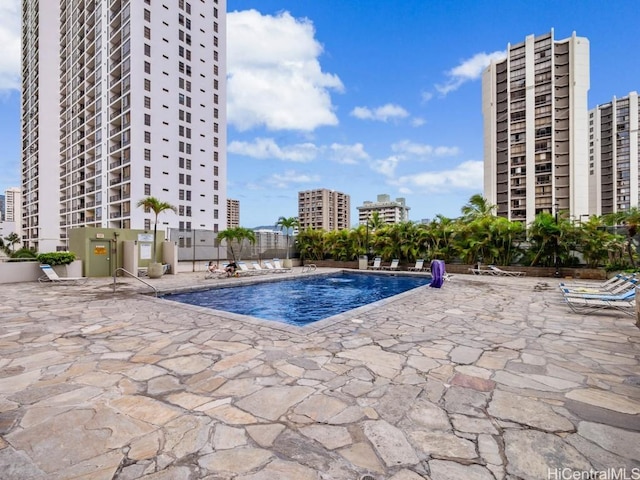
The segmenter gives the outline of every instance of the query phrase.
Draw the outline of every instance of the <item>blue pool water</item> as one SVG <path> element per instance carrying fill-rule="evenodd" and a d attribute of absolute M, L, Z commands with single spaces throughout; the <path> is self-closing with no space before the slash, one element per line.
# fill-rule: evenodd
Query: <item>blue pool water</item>
<path fill-rule="evenodd" d="M 392 296 L 417 287 L 429 284 L 431 279 L 427 277 L 344 273 L 329 275 L 318 275 L 295 279 L 241 286 L 173 294 L 163 296 L 164 299 L 220 310 L 301 326 Z"/>

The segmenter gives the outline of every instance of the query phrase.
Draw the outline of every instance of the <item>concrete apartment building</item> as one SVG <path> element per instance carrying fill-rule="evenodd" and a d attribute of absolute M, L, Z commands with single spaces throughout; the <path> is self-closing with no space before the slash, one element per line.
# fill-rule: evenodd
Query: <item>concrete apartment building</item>
<path fill-rule="evenodd" d="M 227 199 L 227 228 L 234 228 L 240 226 L 240 204 L 239 200 L 231 199 Z"/>
<path fill-rule="evenodd" d="M 513 221 L 532 222 L 538 213 L 564 211 L 576 218 L 589 212 L 588 93 L 590 83 L 589 70 L 589 41 L 574 34 L 565 40 L 555 40 L 552 32 L 539 36 L 528 35 L 524 42 L 508 46 L 506 59 L 492 62 L 482 75 L 482 99 L 484 123 L 484 197 L 497 207 L 497 214 Z"/>
<path fill-rule="evenodd" d="M 409 220 L 409 212 L 410 208 L 406 204 L 406 199 L 401 197 L 391 200 L 390 196 L 386 194 L 378 194 L 376 202 L 368 201 L 364 201 L 362 206 L 357 206 L 359 224 L 365 225 L 374 212 L 378 213 L 382 221 L 387 224 L 393 224 Z"/>
<path fill-rule="evenodd" d="M 298 217 L 299 229 L 303 230 L 310 227 L 314 229 L 321 229 L 327 231 L 340 230 L 350 228 L 350 196 L 346 194 L 326 189 L 317 189 L 299 192 L 298 197 Z"/>
<path fill-rule="evenodd" d="M 43 252 L 67 249 L 67 229 L 82 226 L 113 228 L 151 229 L 153 214 L 135 206 L 139 200 L 150 195 L 175 205 L 179 212 L 161 215 L 159 229 L 173 228 L 218 230 L 226 228 L 226 0 L 70 0 L 50 1 L 22 0 L 22 143 L 23 237 L 25 245 Z"/>
<path fill-rule="evenodd" d="M 628 211 L 631 207 L 639 207 L 640 190 L 639 185 L 640 143 L 638 129 L 640 122 L 640 101 L 637 92 L 632 92 L 620 99 L 614 97 L 611 102 L 600 105 L 589 111 L 589 186 L 590 196 L 589 213 L 599 215 Z"/>

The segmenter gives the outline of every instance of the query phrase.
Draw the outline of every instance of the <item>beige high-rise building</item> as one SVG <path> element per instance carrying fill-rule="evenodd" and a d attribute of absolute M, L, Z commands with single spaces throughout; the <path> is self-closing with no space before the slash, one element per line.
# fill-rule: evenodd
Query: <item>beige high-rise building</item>
<path fill-rule="evenodd" d="M 20 188 L 14 187 L 10 187 L 5 192 L 4 220 L 8 222 L 15 222 L 19 225 L 21 221 L 22 201 L 21 191 Z"/>
<path fill-rule="evenodd" d="M 234 228 L 240 226 L 240 204 L 239 200 L 231 199 L 227 199 L 227 228 Z"/>
<path fill-rule="evenodd" d="M 640 141 L 639 136 L 640 112 L 640 100 L 636 91 L 620 99 L 614 97 L 611 102 L 600 105 L 589 111 L 589 182 L 590 198 L 589 213 L 600 215 L 627 211 L 631 208 L 640 206 L 639 174 L 640 170 Z"/>
<path fill-rule="evenodd" d="M 66 249 L 68 228 L 87 226 L 92 227 L 150 229 L 155 215 L 135 206 L 140 199 L 151 196 L 175 205 L 178 213 L 162 215 L 158 228 L 205 229 L 216 231 L 226 226 L 226 0 L 157 1 L 145 0 L 22 0 L 22 137 L 22 187 L 25 206 L 22 219 L 24 245 L 44 252 Z"/>
<path fill-rule="evenodd" d="M 299 229 L 302 230 L 310 227 L 314 229 L 322 229 L 326 231 L 340 230 L 350 228 L 350 196 L 346 194 L 326 189 L 318 189 L 299 192 L 298 197 L 298 217 Z"/>
<path fill-rule="evenodd" d="M 505 60 L 493 61 L 483 74 L 482 85 L 482 97 L 484 124 L 484 197 L 497 207 L 497 214 L 513 221 L 532 222 L 538 213 L 564 211 L 577 218 L 589 211 L 588 137 L 589 44 L 588 39 L 574 35 L 564 40 L 555 40 L 553 31 L 537 37 L 527 36 L 524 42 L 508 46 Z"/>
<path fill-rule="evenodd" d="M 387 224 L 393 224 L 401 222 L 408 221 L 408 215 L 410 208 L 406 204 L 406 199 L 401 197 L 391 201 L 390 195 L 385 194 L 379 194 L 376 202 L 368 201 L 364 201 L 362 206 L 358 206 L 358 218 L 359 224 L 365 224 L 374 212 L 377 212 L 381 220 Z"/>

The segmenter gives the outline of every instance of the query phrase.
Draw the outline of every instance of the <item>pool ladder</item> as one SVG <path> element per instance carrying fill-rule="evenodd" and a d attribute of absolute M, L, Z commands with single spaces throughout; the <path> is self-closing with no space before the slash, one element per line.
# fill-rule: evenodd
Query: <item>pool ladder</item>
<path fill-rule="evenodd" d="M 302 273 L 306 273 L 313 272 L 317 269 L 317 266 L 314 264 L 307 264 L 302 267 Z"/>
<path fill-rule="evenodd" d="M 156 288 L 152 285 L 144 280 L 135 275 L 127 270 L 123 268 L 118 268 L 114 271 L 113 276 L 113 293 L 115 293 L 117 284 L 116 281 L 117 273 L 120 272 L 138 280 L 139 281 L 153 289 L 154 292 L 156 297 L 158 296 L 158 292 Z"/>

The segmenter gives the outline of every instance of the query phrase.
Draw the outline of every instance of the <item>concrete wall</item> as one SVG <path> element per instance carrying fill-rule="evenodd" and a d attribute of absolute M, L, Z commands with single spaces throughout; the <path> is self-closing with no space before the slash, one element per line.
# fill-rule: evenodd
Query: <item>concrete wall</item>
<path fill-rule="evenodd" d="M 43 273 L 39 266 L 39 262 L 2 262 L 0 265 L 0 284 L 9 283 L 15 283 L 36 281 Z"/>

